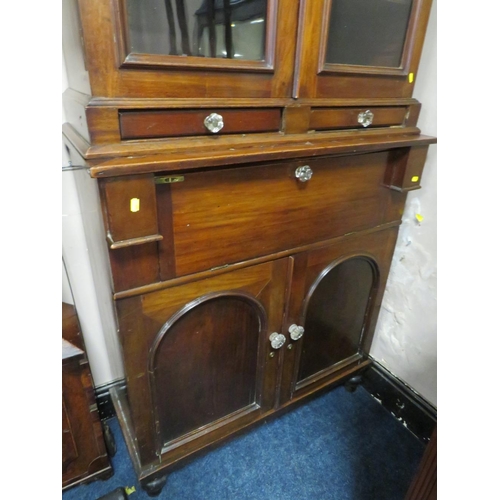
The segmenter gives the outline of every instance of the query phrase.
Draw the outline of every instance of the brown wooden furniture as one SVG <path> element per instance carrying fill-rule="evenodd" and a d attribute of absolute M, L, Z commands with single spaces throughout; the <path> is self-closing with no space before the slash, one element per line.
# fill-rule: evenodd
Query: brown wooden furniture
<path fill-rule="evenodd" d="M 437 500 L 437 428 L 435 428 L 430 440 L 425 450 L 421 463 L 404 500 Z"/>
<path fill-rule="evenodd" d="M 104 229 L 94 232 L 100 246 L 107 244 L 127 386 L 126 392 L 114 390 L 114 400 L 137 473 L 148 493 L 159 494 L 169 468 L 318 391 L 355 375 L 370 363 L 368 355 L 408 190 L 418 189 L 428 148 L 436 139 L 422 135 L 416 125 L 421 104 L 412 96 L 431 0 L 378 0 L 376 15 L 353 0 L 200 0 L 156 1 L 154 12 L 131 0 L 68 0 L 65 45 L 72 50 L 67 62 L 70 89 L 63 95 L 68 120 L 63 134 L 73 165 L 84 165 L 98 186 Z M 93 198 L 86 191 L 81 200 Z"/>
<path fill-rule="evenodd" d="M 62 484 L 63 490 L 84 482 L 99 478 L 109 478 L 113 473 L 112 467 L 108 457 L 101 424 L 95 400 L 93 383 L 87 359 L 83 348 L 78 321 L 74 307 L 70 304 L 62 303 L 62 328 L 63 332 L 62 347 Z"/>

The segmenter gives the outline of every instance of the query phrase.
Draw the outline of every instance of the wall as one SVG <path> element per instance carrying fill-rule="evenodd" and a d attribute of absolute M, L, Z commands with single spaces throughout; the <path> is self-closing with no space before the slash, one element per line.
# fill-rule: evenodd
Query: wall
<path fill-rule="evenodd" d="M 96 386 L 102 385 L 122 377 L 122 372 L 114 360 L 116 356 L 109 347 L 109 335 L 115 336 L 115 326 L 106 328 L 106 316 L 101 313 L 102 306 L 99 302 L 98 292 L 92 269 L 89 247 L 84 225 L 84 216 L 78 197 L 75 176 L 75 172 L 68 171 L 62 173 L 62 255 L 67 272 L 73 299 L 78 315 L 94 380 Z M 65 282 L 63 267 L 63 300 L 67 301 L 68 288 Z M 109 293 L 101 287 L 101 293 Z M 88 176 L 86 172 L 79 173 Z"/>
<path fill-rule="evenodd" d="M 409 194 L 391 271 L 372 348 L 373 357 L 431 402 L 437 405 L 436 326 L 436 178 L 436 147 L 431 145 L 422 181 L 422 189 Z M 79 204 L 74 174 L 65 172 L 63 176 L 63 254 L 68 272 L 87 347 L 91 367 L 96 385 L 103 385 L 124 375 L 120 361 L 109 297 L 106 302 L 106 274 L 92 273 L 91 263 L 88 246 L 93 244 L 85 236 L 85 223 L 93 214 Z M 414 96 L 423 103 L 418 125 L 426 135 L 436 135 L 436 2 L 434 2 L 419 70 L 417 77 Z M 63 59 L 63 91 L 68 87 Z M 419 224 L 415 214 L 420 214 L 425 218 Z M 96 264 L 102 267 L 102 259 Z M 87 231 L 92 230 L 88 222 Z"/>
<path fill-rule="evenodd" d="M 86 185 L 92 181 L 85 171 L 62 171 L 62 256 L 63 260 L 62 295 L 63 301 L 74 303 L 78 314 L 95 385 L 103 385 L 124 376 L 116 339 L 116 329 L 109 291 L 109 286 L 106 282 L 107 272 L 96 274 L 96 259 L 100 254 L 92 246 L 93 241 L 89 232 L 95 232 L 97 228 L 89 227 L 89 220 L 96 219 L 98 207 L 86 206 L 80 203 L 77 186 L 92 196 L 92 186 Z M 68 88 L 65 57 L 71 56 L 72 50 L 70 44 L 66 44 L 62 60 L 62 92 Z M 65 147 L 62 147 L 62 166 L 68 165 L 69 159 Z M 102 266 L 102 257 L 97 264 L 97 269 Z M 62 122 L 66 122 L 63 108 Z"/>
<path fill-rule="evenodd" d="M 437 145 L 430 146 L 421 184 L 422 189 L 409 193 L 389 278 L 375 335 L 371 353 L 374 358 L 418 392 L 432 404 L 437 405 L 437 202 Z M 437 136 L 437 91 L 436 87 L 437 73 L 437 57 L 436 53 L 437 37 L 436 1 L 434 0 L 413 96 L 423 103 L 418 125 L 423 134 Z M 416 217 L 418 213 L 424 218 L 420 223 Z"/>

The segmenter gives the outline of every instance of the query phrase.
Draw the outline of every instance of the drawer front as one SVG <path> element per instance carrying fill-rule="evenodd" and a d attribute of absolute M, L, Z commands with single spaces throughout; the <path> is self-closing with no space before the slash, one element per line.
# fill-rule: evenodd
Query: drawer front
<path fill-rule="evenodd" d="M 399 107 L 383 107 L 361 108 L 317 108 L 311 110 L 310 127 L 311 130 L 323 130 L 349 128 L 371 128 L 376 127 L 399 126 L 404 124 L 407 111 L 407 107 L 401 106 Z M 365 126 L 359 121 L 364 118 Z"/>
<path fill-rule="evenodd" d="M 133 111 L 120 111 L 120 124 L 121 136 L 122 140 L 169 137 L 192 136 L 222 134 L 251 133 L 279 131 L 281 124 L 281 110 L 277 108 L 264 108 L 260 109 L 177 110 Z M 223 128 L 213 133 L 204 121 L 212 114 L 222 116 Z"/>
<path fill-rule="evenodd" d="M 173 267 L 174 271 L 170 276 L 180 276 L 282 251 L 313 243 L 399 219 L 404 205 L 404 194 L 392 192 L 382 185 L 389 157 L 388 152 L 370 154 L 346 157 L 315 159 L 223 170 L 186 174 L 184 182 L 157 186 L 159 203 L 168 199 L 171 206 L 168 211 L 159 208 L 161 233 L 170 233 L 171 245 L 165 246 L 164 258 L 160 257 L 160 265 Z M 313 173 L 311 180 L 302 182 L 295 177 L 296 169 L 308 164 Z M 171 213 L 171 225 L 161 214 Z M 165 197 L 161 190 L 169 190 Z"/>

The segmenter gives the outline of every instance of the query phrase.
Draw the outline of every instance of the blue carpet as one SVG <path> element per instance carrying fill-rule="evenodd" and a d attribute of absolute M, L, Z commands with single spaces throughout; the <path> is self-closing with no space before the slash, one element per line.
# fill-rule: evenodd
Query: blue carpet
<path fill-rule="evenodd" d="M 159 498 L 173 500 L 403 500 L 423 454 L 424 445 L 406 429 L 362 388 L 351 394 L 339 387 L 276 419 L 264 423 L 248 433 L 231 441 L 180 469 L 171 473 Z M 118 451 L 112 460 L 115 473 L 111 479 L 78 486 L 63 493 L 63 500 L 95 500 L 118 487 L 135 487 L 136 491 L 129 495 L 130 500 L 143 500 L 151 498 L 139 487 L 117 420 L 112 418 L 109 423 L 115 437 Z"/>

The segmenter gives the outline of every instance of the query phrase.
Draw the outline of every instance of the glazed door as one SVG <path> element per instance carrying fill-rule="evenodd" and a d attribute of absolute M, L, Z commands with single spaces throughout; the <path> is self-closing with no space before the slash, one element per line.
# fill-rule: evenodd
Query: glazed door
<path fill-rule="evenodd" d="M 298 66 L 294 91 L 294 97 L 339 98 L 400 98 L 411 97 L 421 52 L 432 0 L 302 0 L 300 16 Z"/>
<path fill-rule="evenodd" d="M 155 460 L 153 452 L 163 456 L 162 462 L 187 449 L 196 450 L 255 420 L 275 405 L 279 357 L 274 355 L 275 350 L 271 345 L 270 334 L 281 332 L 283 315 L 288 260 L 283 259 L 235 271 L 117 302 L 132 420 L 136 431 L 142 463 Z"/>
<path fill-rule="evenodd" d="M 347 238 L 337 244 L 297 255 L 291 258 L 293 267 L 291 293 L 285 329 L 288 344 L 285 354 L 284 368 L 281 389 L 281 403 L 285 402 L 296 395 L 300 396 L 330 382 L 344 370 L 351 368 L 363 360 L 370 346 L 377 317 L 397 235 L 397 227 L 369 234 Z"/>
<path fill-rule="evenodd" d="M 232 97 L 250 98 L 275 97 L 291 97 L 298 7 L 297 0 L 80 0 L 81 19 L 85 35 L 87 60 L 90 70 L 93 95 L 104 97 L 176 98 L 181 97 L 199 98 Z"/>

